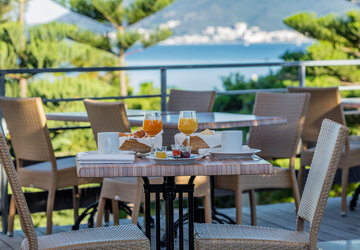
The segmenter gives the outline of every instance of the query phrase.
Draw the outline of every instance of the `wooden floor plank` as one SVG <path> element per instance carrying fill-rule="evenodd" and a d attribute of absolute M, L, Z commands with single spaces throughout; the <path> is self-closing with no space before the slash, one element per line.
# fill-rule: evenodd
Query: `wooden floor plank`
<path fill-rule="evenodd" d="M 343 239 L 346 240 L 356 239 L 360 238 L 360 228 L 358 228 L 360 221 L 360 211 L 349 211 L 347 217 L 341 217 L 339 212 L 340 206 L 340 198 L 331 198 L 328 202 L 320 228 L 319 235 L 319 241 L 331 241 Z M 289 229 L 295 229 L 296 217 L 295 211 L 293 203 L 284 203 L 280 204 L 276 204 L 257 206 L 257 221 L 259 226 Z M 24 236 L 23 231 L 15 231 L 13 238 L 3 234 L 0 234 L 0 249 L 19 249 Z M 247 207 L 243 207 L 243 224 L 250 225 L 250 209 Z M 226 209 L 218 209 L 218 211 L 229 216 L 235 220 L 235 208 L 230 208 Z M 71 225 L 65 226 L 54 226 L 53 230 L 55 233 L 67 231 L 71 231 Z M 45 228 L 36 228 L 36 231 L 39 236 L 45 234 L 46 230 Z M 152 249 L 155 249 L 155 227 L 152 230 Z M 187 223 L 183 226 L 185 230 L 184 235 L 186 237 L 185 244 L 186 249 L 188 245 L 187 237 L 189 235 L 186 233 L 187 227 Z M 162 233 L 165 233 L 164 217 L 161 218 L 161 229 Z M 127 224 L 131 221 L 127 219 L 125 220 L 121 220 L 120 224 Z M 139 224 L 143 227 L 143 217 L 139 217 Z M 176 238 L 175 242 L 176 250 L 178 246 L 178 241 Z M 86 228 L 87 224 L 82 224 L 80 228 Z M 175 218 L 179 215 L 175 212 Z M 308 225 L 306 227 L 308 231 Z"/>

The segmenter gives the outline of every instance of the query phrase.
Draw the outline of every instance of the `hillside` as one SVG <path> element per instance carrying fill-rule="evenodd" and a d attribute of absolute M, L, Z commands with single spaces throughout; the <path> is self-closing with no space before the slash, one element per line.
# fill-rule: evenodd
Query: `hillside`
<path fill-rule="evenodd" d="M 318 15 L 323 15 L 329 13 L 342 13 L 355 8 L 359 8 L 359 5 L 353 4 L 344 0 L 251 0 L 175 0 L 175 2 L 161 11 L 149 17 L 138 24 L 139 27 L 149 28 L 165 23 L 176 20 L 180 22 L 175 29 L 175 35 L 194 34 L 198 34 L 208 26 L 230 26 L 240 22 L 245 22 L 249 27 L 256 26 L 265 31 L 271 31 L 284 29 L 288 27 L 281 21 L 286 17 L 296 13 L 305 11 L 310 12 L 314 12 Z"/>

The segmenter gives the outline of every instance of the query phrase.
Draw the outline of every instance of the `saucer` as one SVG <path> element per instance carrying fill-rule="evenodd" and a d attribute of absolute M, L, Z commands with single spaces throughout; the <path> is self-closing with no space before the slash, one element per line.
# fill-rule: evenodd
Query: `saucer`
<path fill-rule="evenodd" d="M 215 157 L 220 158 L 251 158 L 257 153 L 261 152 L 261 150 L 257 149 L 252 149 L 247 147 L 243 147 L 241 151 L 233 152 L 226 151 L 222 151 L 221 148 L 215 148 L 209 149 L 209 151 L 208 152 Z"/>

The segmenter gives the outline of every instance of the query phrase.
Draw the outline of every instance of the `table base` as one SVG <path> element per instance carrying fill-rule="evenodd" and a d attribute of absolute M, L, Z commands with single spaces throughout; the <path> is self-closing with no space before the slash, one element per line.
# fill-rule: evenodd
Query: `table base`
<path fill-rule="evenodd" d="M 155 193 L 156 211 L 156 249 L 160 249 L 161 245 L 160 226 L 160 193 L 162 194 L 165 202 L 166 230 L 166 249 L 174 249 L 174 239 L 175 235 L 174 220 L 174 200 L 178 193 L 179 201 L 179 249 L 184 249 L 183 224 L 183 193 L 188 193 L 188 198 L 189 240 L 189 249 L 194 249 L 194 199 L 193 195 L 194 189 L 194 183 L 195 176 L 191 176 L 187 184 L 176 184 L 174 176 L 163 177 L 165 178 L 163 184 L 150 184 L 148 177 L 143 177 L 144 182 L 145 202 L 145 227 L 146 235 L 150 241 L 151 240 L 150 221 L 150 203 L 151 199 L 150 197 L 151 193 Z"/>

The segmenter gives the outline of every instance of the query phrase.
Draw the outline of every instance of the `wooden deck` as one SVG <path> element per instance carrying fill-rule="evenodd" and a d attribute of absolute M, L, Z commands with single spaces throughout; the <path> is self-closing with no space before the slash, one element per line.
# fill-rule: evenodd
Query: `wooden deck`
<path fill-rule="evenodd" d="M 348 240 L 360 239 L 360 205 L 358 211 L 348 211 L 348 215 L 345 217 L 340 217 L 340 198 L 333 198 L 329 199 L 319 232 L 319 241 L 325 241 Z M 280 228 L 294 230 L 296 219 L 294 203 L 283 203 L 281 204 L 277 204 L 257 206 L 257 211 L 258 225 L 262 226 Z M 23 231 L 16 231 L 13 237 L 9 237 L 3 234 L 0 234 L 0 249 L 19 249 L 24 236 Z M 250 224 L 250 217 L 249 208 L 243 208 L 244 224 Z M 54 232 L 62 232 L 71 230 L 71 225 L 67 226 L 54 226 Z M 230 208 L 227 209 L 218 210 L 234 218 L 235 216 L 235 208 Z M 45 228 L 36 228 L 38 235 L 45 235 Z M 122 220 L 121 224 L 129 223 L 129 220 Z M 151 244 L 154 246 L 154 239 Z M 345 248 L 348 249 L 357 249 L 355 248 Z M 152 234 L 153 237 L 154 232 Z"/>

